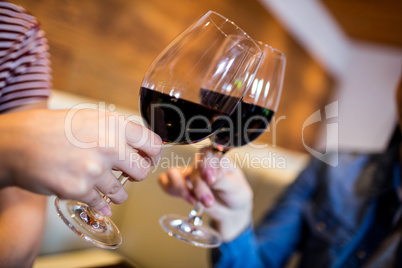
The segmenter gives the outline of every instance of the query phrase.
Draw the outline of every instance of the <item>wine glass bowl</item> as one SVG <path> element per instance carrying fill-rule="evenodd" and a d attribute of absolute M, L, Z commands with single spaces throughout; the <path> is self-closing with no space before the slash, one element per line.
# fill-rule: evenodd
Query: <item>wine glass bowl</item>
<path fill-rule="evenodd" d="M 214 135 L 210 137 L 213 149 L 220 152 L 225 153 L 232 148 L 243 146 L 252 142 L 258 138 L 268 127 L 278 107 L 281 94 L 286 63 L 286 56 L 280 51 L 260 41 L 256 41 L 261 48 L 264 54 L 264 58 L 256 74 L 252 79 L 252 84 L 235 110 L 224 124 Z"/>

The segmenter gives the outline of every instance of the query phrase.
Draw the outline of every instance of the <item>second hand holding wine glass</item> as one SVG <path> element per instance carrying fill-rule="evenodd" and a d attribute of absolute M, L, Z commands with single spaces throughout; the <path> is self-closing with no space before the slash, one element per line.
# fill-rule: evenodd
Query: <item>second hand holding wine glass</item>
<path fill-rule="evenodd" d="M 264 58 L 255 77 L 249 79 L 253 80 L 251 88 L 247 92 L 233 113 L 227 119 L 222 127 L 213 134 L 210 138 L 212 145 L 213 155 L 219 159 L 232 148 L 243 146 L 250 143 L 259 137 L 269 125 L 277 109 L 282 89 L 286 60 L 285 55 L 280 51 L 260 42 L 257 42 L 264 53 Z M 160 220 L 161 226 L 176 226 L 176 237 L 186 242 L 196 246 L 208 248 L 217 247 L 222 243 L 222 239 L 219 233 L 210 227 L 202 225 L 202 216 L 204 208 L 200 201 L 197 201 L 194 207 L 187 217 L 173 214 L 163 216 Z"/>

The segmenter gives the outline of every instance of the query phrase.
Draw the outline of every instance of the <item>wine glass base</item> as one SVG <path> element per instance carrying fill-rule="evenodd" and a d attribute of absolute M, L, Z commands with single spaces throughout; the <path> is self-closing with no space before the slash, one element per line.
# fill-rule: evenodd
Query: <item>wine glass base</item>
<path fill-rule="evenodd" d="M 190 220 L 186 217 L 178 215 L 171 214 L 169 215 L 165 215 L 160 218 L 159 222 L 163 229 L 167 232 L 169 236 L 173 236 L 184 242 L 188 243 L 194 246 L 206 248 L 211 248 L 218 247 L 222 242 L 220 234 L 213 229 L 207 226 L 196 225 Z"/>
<path fill-rule="evenodd" d="M 115 249 L 119 247 L 122 242 L 122 238 L 119 230 L 110 218 L 98 214 L 87 205 L 77 201 L 55 199 L 55 205 L 58 215 L 68 227 L 86 241 L 89 242 L 98 247 L 106 249 Z"/>

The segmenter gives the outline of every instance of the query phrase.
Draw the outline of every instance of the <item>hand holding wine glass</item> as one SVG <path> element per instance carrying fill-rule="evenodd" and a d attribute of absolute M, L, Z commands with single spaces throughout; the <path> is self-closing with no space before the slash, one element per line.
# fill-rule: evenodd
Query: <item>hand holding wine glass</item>
<path fill-rule="evenodd" d="M 140 125 L 129 121 L 123 116 L 116 113 L 86 109 L 54 110 L 37 109 L 3 114 L 0 119 L 0 128 L 2 135 L 0 142 L 1 151 L 0 172 L 0 188 L 14 186 L 36 193 L 44 195 L 56 195 L 61 203 L 70 202 L 63 199 L 72 199 L 87 203 L 95 210 L 107 216 L 111 214 L 110 206 L 101 196 L 107 194 L 114 203 L 121 203 L 127 198 L 127 194 L 111 172 L 113 168 L 125 171 L 132 180 L 142 181 L 150 170 L 149 166 L 131 166 L 131 159 L 156 162 L 161 158 L 161 140 L 152 132 Z M 113 128 L 98 128 L 106 120 L 114 121 Z M 25 215 L 17 215 L 19 210 L 12 206 L 7 208 L 11 216 L 14 210 L 17 220 Z M 117 146 L 98 146 L 107 137 Z M 118 158 L 122 152 L 134 157 Z M 116 129 L 124 130 L 119 136 L 115 131 Z M 29 223 L 25 228 L 30 228 Z"/>
<path fill-rule="evenodd" d="M 181 167 L 174 167 L 159 176 L 159 183 L 165 192 L 173 196 L 185 199 L 189 203 L 194 206 L 195 211 L 199 205 L 203 208 L 203 213 L 208 214 L 214 223 L 213 227 L 218 234 L 219 238 L 219 242 L 209 247 L 219 246 L 221 242 L 230 241 L 240 233 L 251 221 L 252 203 L 253 193 L 241 169 L 235 166 L 231 159 L 225 155 L 220 158 L 208 147 L 204 147 L 201 152 L 196 154 L 196 160 L 201 166 Z M 217 168 L 217 164 L 219 160 L 226 163 L 223 165 Z M 207 159 L 212 161 L 204 161 Z"/>
<path fill-rule="evenodd" d="M 95 245 L 102 248 L 117 248 L 122 241 L 120 233 L 109 217 L 111 215 L 110 202 L 121 203 L 127 198 L 127 194 L 122 186 L 127 179 L 139 181 L 144 180 L 151 169 L 151 165 L 157 163 L 161 154 L 161 140 L 157 135 L 141 125 L 131 122 L 123 116 L 116 113 L 86 109 L 73 109 L 66 111 L 37 111 L 31 118 L 30 125 L 39 120 L 51 122 L 45 127 L 46 131 L 40 128 L 26 132 L 33 136 L 37 133 L 36 144 L 25 144 L 26 152 L 41 152 L 40 147 L 55 148 L 65 154 L 40 154 L 37 161 L 26 161 L 32 165 L 38 162 L 39 164 L 34 175 L 42 179 L 42 181 L 36 181 L 36 188 L 41 188 L 44 183 L 49 192 L 57 194 L 55 204 L 58 214 L 68 227 L 82 238 Z M 111 170 L 119 170 L 123 172 L 118 181 Z M 44 169 L 40 167 L 44 164 L 48 166 Z M 46 176 L 39 174 L 46 172 Z"/>

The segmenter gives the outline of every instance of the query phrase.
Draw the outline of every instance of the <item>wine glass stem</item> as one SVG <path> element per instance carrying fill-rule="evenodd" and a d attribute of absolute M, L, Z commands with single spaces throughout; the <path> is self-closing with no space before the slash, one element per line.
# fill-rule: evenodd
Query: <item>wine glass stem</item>
<path fill-rule="evenodd" d="M 188 222 L 192 222 L 195 226 L 201 226 L 202 224 L 202 215 L 204 208 L 204 207 L 200 201 L 197 201 L 194 207 L 190 212 L 188 218 Z M 211 146 L 212 148 L 212 150 L 215 156 L 219 158 L 222 158 L 223 156 L 229 149 L 221 150 L 218 149 L 213 146 Z"/>
<path fill-rule="evenodd" d="M 129 176 L 127 174 L 123 173 L 118 177 L 118 179 L 123 187 L 124 185 L 127 181 L 129 178 Z M 111 199 L 105 195 L 103 197 L 109 205 L 112 203 Z"/>
<path fill-rule="evenodd" d="M 195 226 L 201 226 L 202 224 L 202 215 L 204 208 L 200 201 L 197 201 L 193 209 L 190 211 L 189 215 L 188 220 L 193 222 Z"/>

